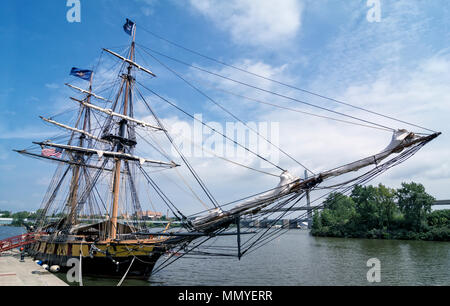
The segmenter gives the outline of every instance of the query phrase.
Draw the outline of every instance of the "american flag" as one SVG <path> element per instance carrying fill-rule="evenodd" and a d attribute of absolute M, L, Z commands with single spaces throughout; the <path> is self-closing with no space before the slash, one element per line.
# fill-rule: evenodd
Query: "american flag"
<path fill-rule="evenodd" d="M 42 155 L 46 157 L 52 157 L 61 158 L 62 156 L 63 149 L 57 148 L 44 148 L 42 151 Z"/>

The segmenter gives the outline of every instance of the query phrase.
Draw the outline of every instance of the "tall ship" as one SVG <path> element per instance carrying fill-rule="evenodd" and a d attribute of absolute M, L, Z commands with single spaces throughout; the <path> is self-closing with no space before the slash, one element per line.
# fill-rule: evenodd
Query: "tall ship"
<path fill-rule="evenodd" d="M 240 258 L 256 250 L 284 232 L 270 226 L 264 229 L 241 229 L 242 220 L 263 221 L 271 215 L 275 222 L 303 206 L 302 202 L 314 192 L 327 190 L 347 192 L 357 184 L 363 184 L 409 158 L 441 133 L 430 130 L 426 133 L 414 133 L 404 129 L 395 129 L 334 111 L 335 114 L 344 115 L 366 126 L 388 130 L 392 135 L 389 145 L 379 153 L 320 173 L 315 173 L 307 169 L 308 175 L 301 178 L 234 140 L 234 145 L 240 147 L 271 165 L 278 184 L 271 189 L 224 204 L 217 201 L 193 165 L 175 143 L 169 127 L 164 124 L 149 101 L 149 95 L 166 103 L 176 111 L 190 117 L 220 136 L 232 140 L 143 83 L 139 78 L 155 78 L 156 74 L 137 61 L 136 23 L 127 19 L 124 30 L 131 38 L 131 45 L 122 53 L 103 48 L 101 59 L 117 67 L 114 73 L 109 73 L 99 65 L 92 70 L 73 68 L 70 74 L 82 85 L 66 84 L 75 94 L 69 100 L 76 108 L 70 117 L 60 114 L 50 117 L 40 117 L 45 123 L 55 127 L 62 133 L 51 139 L 34 142 L 32 148 L 16 151 L 23 155 L 55 163 L 57 167 L 39 211 L 39 217 L 33 229 L 36 234 L 36 242 L 28 247 L 29 255 L 51 266 L 55 265 L 67 270 L 71 259 L 80 260 L 83 275 L 146 278 L 186 255 L 199 254 L 203 256 L 232 256 Z M 205 209 L 194 214 L 187 214 L 173 198 L 155 178 L 155 173 L 173 172 L 177 174 L 193 197 L 204 205 Z M 144 194 L 163 203 L 174 217 L 173 222 L 178 227 L 161 230 L 151 228 L 143 213 L 143 205 L 150 204 L 142 199 Z M 163 54 L 142 46 L 141 50 L 229 115 L 243 123 L 234 113 L 203 92 L 180 74 L 160 60 Z M 236 236 L 236 246 L 232 249 L 222 250 L 218 247 L 214 248 L 207 242 L 222 236 Z M 202 194 L 198 195 L 179 172 L 183 166 Z M 228 81 L 270 94 L 280 95 L 218 74 Z M 234 165 L 263 173 L 261 169 L 222 158 Z M 177 160 L 172 160 L 167 152 L 168 147 L 177 151 Z M 102 92 L 96 91 L 95 76 L 104 78 L 98 88 L 102 88 Z M 311 208 L 298 216 L 298 220 L 311 215 Z M 277 147 L 284 156 L 296 162 L 295 158 Z M 147 114 L 140 119 L 136 118 L 136 109 Z M 256 131 L 251 130 L 271 145 L 275 145 Z M 156 138 L 165 140 L 168 145 L 162 145 Z M 110 98 L 103 97 L 102 93 L 110 92 Z M 160 158 L 142 153 L 157 153 Z M 65 118 L 68 122 L 60 122 L 57 118 Z M 187 63 L 167 56 L 181 64 Z M 192 199 L 186 197 L 184 203 Z"/>

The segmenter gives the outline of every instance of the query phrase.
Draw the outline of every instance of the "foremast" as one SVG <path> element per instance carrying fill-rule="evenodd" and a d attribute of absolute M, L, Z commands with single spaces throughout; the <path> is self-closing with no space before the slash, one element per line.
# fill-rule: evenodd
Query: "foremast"
<path fill-rule="evenodd" d="M 113 201 L 112 205 L 110 226 L 107 237 L 108 240 L 117 240 L 117 229 L 120 187 L 122 160 L 121 158 L 115 158 L 115 165 L 113 187 Z M 125 88 L 123 110 L 123 115 L 128 117 L 128 109 L 132 102 L 132 91 L 134 79 L 131 73 L 133 66 L 130 62 L 134 62 L 135 46 L 135 40 L 136 28 L 134 25 L 132 33 L 132 41 L 128 60 L 130 61 L 127 70 L 127 74 L 122 76 L 125 83 Z M 129 122 L 125 119 L 120 120 L 119 135 L 119 139 L 125 139 L 125 133 Z M 117 145 L 117 153 L 125 153 L 125 146 L 121 141 Z"/>
<path fill-rule="evenodd" d="M 72 180 L 70 186 L 70 192 L 68 202 L 70 208 L 70 212 L 68 218 L 68 222 L 72 225 L 76 225 L 76 212 L 77 206 L 79 185 L 80 177 L 80 173 L 82 161 L 82 154 L 75 154 L 76 158 L 74 166 Z M 82 106 L 84 113 L 83 127 L 82 131 L 87 131 L 90 118 L 90 110 L 88 107 Z M 79 147 L 83 147 L 86 136 L 84 133 L 81 133 L 79 140 Z M 93 77 L 94 73 L 92 73 L 89 82 L 89 92 L 92 92 L 92 85 Z M 91 94 L 88 94 L 86 99 L 87 103 L 90 103 Z"/>
<path fill-rule="evenodd" d="M 148 166 L 173 168 L 181 166 L 172 161 L 167 162 L 143 158 L 132 154 L 137 144 L 135 128 L 139 127 L 154 131 L 165 131 L 160 123 L 152 124 L 134 118 L 133 103 L 133 93 L 135 82 L 134 69 L 144 72 L 152 76 L 157 77 L 151 71 L 139 65 L 135 62 L 135 43 L 136 27 L 134 23 L 131 32 L 127 28 L 126 33 L 132 37 L 131 47 L 126 58 L 108 49 L 102 49 L 123 62 L 121 79 L 121 84 L 113 102 L 93 93 L 93 77 L 94 71 L 72 68 L 71 74 L 89 82 L 88 91 L 70 84 L 65 84 L 70 88 L 78 91 L 85 95 L 82 100 L 70 98 L 80 104 L 79 113 L 75 126 L 63 124 L 52 119 L 41 117 L 43 121 L 67 130 L 71 133 L 70 139 L 67 144 L 61 144 L 48 140 L 40 142 L 32 142 L 41 148 L 41 154 L 34 153 L 27 150 L 14 150 L 21 154 L 68 165 L 63 175 L 55 179 L 55 185 L 49 192 L 49 196 L 43 207 L 42 220 L 46 220 L 46 215 L 61 189 L 65 179 L 69 180 L 68 193 L 64 205 L 64 218 L 55 223 L 48 224 L 60 231 L 71 233 L 79 224 L 78 216 L 82 210 L 87 201 L 89 201 L 90 216 L 107 215 L 105 226 L 100 239 L 110 242 L 118 238 L 118 227 L 119 203 L 122 199 L 121 190 L 121 183 L 126 176 L 130 180 L 130 184 L 135 215 L 139 216 L 140 207 L 138 195 L 130 167 L 134 164 L 138 167 Z M 109 206 L 98 207 L 96 212 L 95 201 L 96 185 L 103 171 L 108 171 L 111 175 L 110 188 L 111 202 Z M 102 130 L 99 135 L 91 129 L 91 114 L 95 112 L 99 112 L 107 115 L 106 125 L 96 126 Z M 113 104 L 110 109 L 94 105 L 92 98 Z M 92 169 L 96 171 L 93 176 L 85 169 Z M 72 175 L 69 179 L 66 175 L 70 170 Z M 106 167 L 108 163 L 112 163 L 112 167 Z M 86 180 L 84 187 L 83 176 Z M 91 157 L 98 156 L 98 160 Z"/>

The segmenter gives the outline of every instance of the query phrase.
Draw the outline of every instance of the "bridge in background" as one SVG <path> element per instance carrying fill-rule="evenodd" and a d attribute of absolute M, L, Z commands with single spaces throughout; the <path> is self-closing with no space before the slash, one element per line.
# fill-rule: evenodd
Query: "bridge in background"
<path fill-rule="evenodd" d="M 435 206 L 446 205 L 450 205 L 450 200 L 438 200 L 432 205 Z"/>

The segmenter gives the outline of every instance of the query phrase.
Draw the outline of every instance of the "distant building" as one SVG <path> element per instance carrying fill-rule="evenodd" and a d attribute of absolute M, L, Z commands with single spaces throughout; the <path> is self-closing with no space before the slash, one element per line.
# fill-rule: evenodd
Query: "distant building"
<path fill-rule="evenodd" d="M 0 218 L 0 225 L 11 225 L 13 222 L 13 218 Z"/>
<path fill-rule="evenodd" d="M 149 220 L 158 220 L 162 218 L 163 216 L 163 214 L 159 212 L 147 211 L 142 211 L 144 212 L 139 212 L 137 213 L 137 217 L 138 219 Z M 131 216 L 131 215 L 125 213 L 120 216 L 123 217 L 121 218 L 130 220 L 135 218 L 136 215 Z"/>
<path fill-rule="evenodd" d="M 138 218 L 146 220 L 157 220 L 162 218 L 163 216 L 163 214 L 159 212 L 148 211 L 144 211 L 142 212 L 138 212 L 137 214 Z"/>

